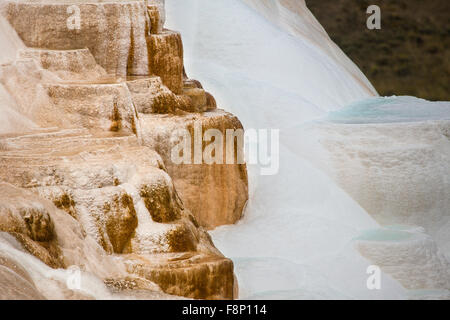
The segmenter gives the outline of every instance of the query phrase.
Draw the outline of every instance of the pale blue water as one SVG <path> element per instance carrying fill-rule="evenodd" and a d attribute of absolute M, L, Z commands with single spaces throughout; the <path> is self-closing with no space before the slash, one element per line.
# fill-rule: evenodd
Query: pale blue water
<path fill-rule="evenodd" d="M 337 111 L 329 113 L 324 120 L 337 123 L 350 124 L 383 123 L 414 122 L 432 120 L 450 120 L 450 102 L 433 102 L 409 96 L 393 96 L 391 97 L 379 97 L 362 100 L 345 107 Z"/>
<path fill-rule="evenodd" d="M 381 228 L 379 229 L 374 229 L 365 231 L 359 236 L 354 240 L 375 241 L 384 241 L 382 242 L 389 241 L 387 242 L 394 241 L 400 241 L 409 239 L 414 236 L 412 232 L 403 231 L 399 228 Z"/>

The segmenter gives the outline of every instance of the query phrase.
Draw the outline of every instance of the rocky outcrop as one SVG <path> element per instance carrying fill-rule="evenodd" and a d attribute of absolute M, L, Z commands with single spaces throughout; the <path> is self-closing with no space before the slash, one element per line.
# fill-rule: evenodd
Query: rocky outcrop
<path fill-rule="evenodd" d="M 177 109 L 189 111 L 192 104 L 188 97 L 177 96 L 164 85 L 159 77 L 156 76 L 152 77 L 132 78 L 126 82 L 132 97 L 134 105 L 138 113 L 155 113 L 162 114 L 175 113 Z"/>
<path fill-rule="evenodd" d="M 35 196 L 46 198 L 52 202 L 41 208 L 18 198 L 13 197 L 11 191 L 2 192 L 0 222 L 0 230 L 13 234 L 26 250 L 48 265 L 55 267 L 68 267 L 62 256 L 59 242 L 61 235 L 57 237 L 49 213 L 57 208 L 66 212 L 67 216 L 76 220 L 82 225 L 82 231 L 92 238 L 106 252 L 112 254 L 132 254 L 136 257 L 147 256 L 150 261 L 156 258 L 155 254 L 165 254 L 189 252 L 191 257 L 206 256 L 215 261 L 213 271 L 205 272 L 209 264 L 200 259 L 198 264 L 187 260 L 182 280 L 173 281 L 174 272 L 169 262 L 145 266 L 146 273 L 142 274 L 135 269 L 136 273 L 159 284 L 163 290 L 167 286 L 166 292 L 196 298 L 233 298 L 227 279 L 233 278 L 232 264 L 215 249 L 209 237 L 184 206 L 176 191 L 159 155 L 150 149 L 139 145 L 135 137 L 96 137 L 83 130 L 70 130 L 2 139 L 1 143 L 3 150 L 0 156 L 0 169 L 2 180 L 19 187 L 34 191 Z M 197 289 L 197 281 L 207 287 Z M 216 283 L 215 279 L 222 279 L 220 283 Z"/>
<path fill-rule="evenodd" d="M 163 294 L 157 285 L 146 279 L 129 273 L 121 256 L 107 255 L 95 240 L 84 229 L 83 224 L 63 211 L 56 208 L 52 202 L 41 197 L 34 192 L 5 183 L 0 183 L 1 198 L 0 221 L 0 269 L 2 289 L 0 299 L 67 299 L 124 298 L 166 299 L 170 296 Z M 79 272 L 79 288 L 69 286 L 70 276 L 75 275 L 71 270 Z M 46 257 L 52 257 L 56 249 L 58 266 L 50 264 Z M 29 212 L 33 212 L 34 216 L 40 218 L 32 220 L 28 218 Z M 70 269 L 65 272 L 64 268 Z M 56 267 L 60 269 L 51 269 Z M 49 243 L 53 244 L 52 248 Z"/>
<path fill-rule="evenodd" d="M 150 60 L 151 66 L 150 68 L 153 73 L 161 77 L 164 84 L 176 94 L 181 94 L 183 87 L 183 49 L 181 39 L 181 35 L 177 32 L 165 30 L 160 34 L 151 34 L 149 42 L 149 46 L 151 54 Z"/>
<path fill-rule="evenodd" d="M 150 18 L 151 24 L 151 33 L 156 34 L 158 34 L 162 32 L 166 18 L 165 13 L 165 0 L 155 0 L 147 3 L 148 13 Z"/>
<path fill-rule="evenodd" d="M 202 299 L 233 299 L 234 289 L 233 264 L 216 249 L 205 229 L 236 222 L 240 217 L 247 198 L 246 165 L 175 165 L 170 158 L 170 132 L 177 128 L 192 130 L 195 121 L 199 120 L 206 129 L 242 129 L 239 119 L 218 109 L 214 97 L 205 91 L 198 81 L 190 80 L 184 74 L 182 41 L 179 33 L 163 29 L 165 19 L 163 1 L 128 1 L 80 3 L 18 2 L 7 1 L 2 8 L 3 13 L 29 48 L 18 48 L 16 59 L 0 66 L 0 96 L 8 101 L 8 108 L 29 122 L 0 134 L 0 230 L 12 236 L 20 251 L 29 253 L 51 268 L 66 268 L 75 265 L 101 279 L 105 291 L 114 294 L 146 292 L 143 297 L 152 297 L 158 289 L 170 294 Z M 41 294 L 45 284 L 35 271 L 31 277 L 29 294 L 17 290 L 16 297 L 45 298 L 95 298 L 95 293 L 67 290 L 62 279 L 55 285 L 62 290 Z M 81 10 L 81 31 L 67 27 L 67 9 L 74 4 Z M 14 263 L 26 266 L 25 258 Z M 5 248 L 13 246 L 8 239 Z"/>
<path fill-rule="evenodd" d="M 240 219 L 248 197 L 248 184 L 246 164 L 205 164 L 195 164 L 192 152 L 190 164 L 175 164 L 172 159 L 172 149 L 179 142 L 171 138 L 174 131 L 184 129 L 191 133 L 192 143 L 194 145 L 194 126 L 201 127 L 201 135 L 210 128 L 218 129 L 225 137 L 227 129 L 237 130 L 242 128 L 240 121 L 232 115 L 221 110 L 216 110 L 199 114 L 194 114 L 166 117 L 159 115 L 141 115 L 142 136 L 144 144 L 152 147 L 160 154 L 166 165 L 168 171 L 174 180 L 175 185 L 186 205 L 192 212 L 202 226 L 211 229 L 224 224 L 232 224 Z M 202 146 L 202 153 L 205 149 L 205 142 Z M 224 150 L 224 158 L 226 154 Z"/>
<path fill-rule="evenodd" d="M 46 87 L 49 95 L 56 108 L 63 111 L 76 123 L 78 123 L 87 128 L 97 128 L 105 131 L 108 130 L 125 134 L 130 133 L 136 133 L 136 114 L 133 107 L 133 103 L 129 94 L 127 86 L 123 83 L 115 84 L 92 84 L 88 85 L 82 84 L 69 84 L 60 83 L 56 84 L 47 84 Z"/>
<path fill-rule="evenodd" d="M 150 1 L 147 9 L 146 1 L 128 1 L 80 3 L 48 3 L 44 2 L 36 3 L 8 1 L 3 11 L 8 20 L 28 47 L 56 50 L 70 50 L 88 48 L 95 58 L 98 64 L 104 68 L 108 74 L 122 76 L 140 76 L 154 74 L 161 77 L 165 85 L 175 93 L 181 93 L 183 77 L 183 51 L 180 33 L 162 29 L 165 21 L 163 6 L 159 1 Z M 79 26 L 70 24 L 70 19 L 73 15 L 79 13 Z"/>
<path fill-rule="evenodd" d="M 137 257 L 130 257 L 127 261 L 129 270 L 143 277 L 151 279 L 161 287 L 166 292 L 175 295 L 181 295 L 193 298 L 208 299 L 233 299 L 233 263 L 227 259 L 212 255 L 193 255 L 189 253 L 180 255 L 158 255 L 157 260 L 154 255 L 149 259 L 144 256 Z"/>
<path fill-rule="evenodd" d="M 27 48 L 19 51 L 17 56 L 21 59 L 25 59 L 29 58 L 35 60 L 43 69 L 51 72 L 62 80 L 66 80 L 70 82 L 79 81 L 93 81 L 106 78 L 107 74 L 105 70 L 97 64 L 96 60 L 88 49 L 64 50 L 51 50 Z"/>
<path fill-rule="evenodd" d="M 0 202 L 0 230 L 11 234 L 31 253 L 40 259 L 48 265 L 54 267 L 62 267 L 61 253 L 56 243 L 56 237 L 53 222 L 49 214 L 49 210 L 45 205 L 37 206 L 33 203 L 33 200 L 22 196 L 20 190 L 12 188 L 5 184 L 0 185 L 2 192 Z"/>
<path fill-rule="evenodd" d="M 150 23 L 147 13 L 147 9 L 144 1 L 110 2 L 101 2 L 83 3 L 77 2 L 57 3 L 17 1 L 8 2 L 4 10 L 4 14 L 12 26 L 28 47 L 58 50 L 69 50 L 87 48 L 91 51 L 96 60 L 108 73 L 124 76 L 128 74 L 139 75 L 145 75 L 150 73 L 148 64 L 149 54 L 146 39 L 150 31 Z M 79 13 L 79 29 L 75 21 L 70 25 L 69 17 L 78 18 L 77 13 Z"/>

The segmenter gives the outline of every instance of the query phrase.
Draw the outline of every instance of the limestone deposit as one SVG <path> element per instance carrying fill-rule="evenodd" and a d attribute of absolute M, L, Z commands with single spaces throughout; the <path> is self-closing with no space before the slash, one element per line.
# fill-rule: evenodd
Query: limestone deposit
<path fill-rule="evenodd" d="M 198 81 L 187 78 L 183 63 L 183 47 L 180 33 L 164 28 L 165 15 L 164 0 L 143 1 L 1 1 L 0 40 L 11 50 L 0 56 L 0 109 L 2 113 L 0 137 L 0 281 L 4 290 L 0 298 L 58 299 L 63 298 L 168 298 L 172 295 L 203 299 L 232 299 L 236 290 L 232 262 L 216 249 L 206 229 L 238 221 L 248 197 L 246 164 L 224 165 L 175 165 L 170 159 L 170 132 L 177 128 L 190 128 L 194 121 L 201 121 L 203 126 L 220 130 L 243 128 L 240 121 L 232 115 L 217 108 L 215 99 Z M 67 270 L 75 265 L 84 277 L 80 289 L 66 288 Z M 80 28 L 70 29 L 66 20 L 79 9 Z M 97 287 L 94 293 L 86 288 Z"/>

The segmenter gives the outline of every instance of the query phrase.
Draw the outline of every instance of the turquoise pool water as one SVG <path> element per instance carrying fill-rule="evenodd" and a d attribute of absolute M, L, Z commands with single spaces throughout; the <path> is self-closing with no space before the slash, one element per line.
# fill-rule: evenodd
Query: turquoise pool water
<path fill-rule="evenodd" d="M 380 97 L 372 98 L 356 102 L 337 111 L 329 113 L 325 120 L 331 122 L 349 124 L 384 123 L 411 122 L 433 120 L 450 120 L 450 102 L 433 102 L 413 97 L 405 96 L 393 96 L 391 97 Z"/>
<path fill-rule="evenodd" d="M 355 238 L 355 240 L 374 241 L 384 241 L 382 242 L 401 241 L 411 239 L 414 235 L 413 233 L 401 230 L 403 228 L 397 228 L 383 228 L 364 231 L 361 235 Z"/>

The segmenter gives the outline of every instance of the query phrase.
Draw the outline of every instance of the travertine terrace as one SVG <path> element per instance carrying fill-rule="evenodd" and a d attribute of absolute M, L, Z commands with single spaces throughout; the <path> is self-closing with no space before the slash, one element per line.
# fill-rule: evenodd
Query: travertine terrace
<path fill-rule="evenodd" d="M 126 292 L 131 289 L 147 292 L 159 292 L 192 298 L 232 299 L 236 291 L 232 262 L 216 249 L 205 229 L 239 221 L 248 196 L 246 165 L 174 165 L 170 158 L 170 133 L 177 128 L 191 128 L 196 120 L 204 127 L 222 130 L 243 128 L 240 121 L 232 115 L 217 108 L 213 96 L 204 90 L 199 82 L 187 78 L 183 65 L 183 48 L 180 33 L 165 29 L 164 0 L 146 1 L 3 1 L 1 24 L 9 24 L 5 41 L 14 42 L 16 50 L 0 61 L 0 94 L 2 110 L 10 125 L 0 130 L 0 230 L 9 233 L 27 251 L 52 268 L 61 269 L 74 265 L 97 276 L 114 292 Z M 13 298 L 62 298 L 43 293 L 40 286 L 20 263 L 0 254 L 0 267 L 9 268 L 17 276 L 4 279 L 4 287 L 9 289 Z M 68 29 L 69 7 L 75 5 L 80 9 L 80 29 Z M 62 290 L 64 298 L 80 298 L 80 292 Z M 14 286 L 19 278 L 26 282 L 26 286 Z M 30 288 L 26 293 L 19 288 Z"/>

